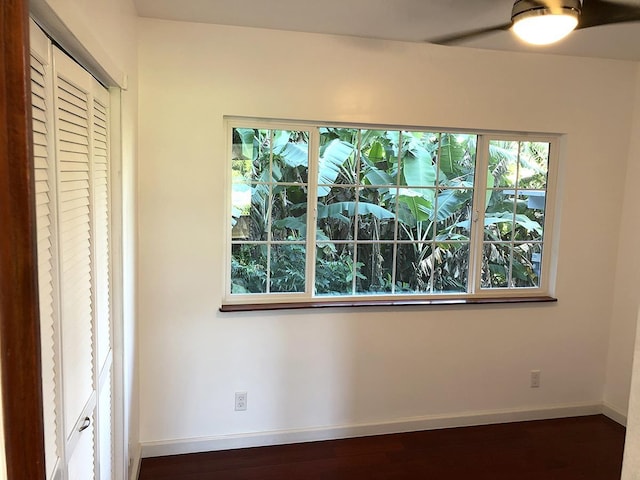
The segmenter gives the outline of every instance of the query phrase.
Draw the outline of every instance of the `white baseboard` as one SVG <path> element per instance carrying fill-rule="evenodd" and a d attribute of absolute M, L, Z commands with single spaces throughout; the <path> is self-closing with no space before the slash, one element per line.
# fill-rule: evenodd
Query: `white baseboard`
<path fill-rule="evenodd" d="M 603 402 L 602 409 L 602 414 L 613 420 L 621 425 L 626 426 L 627 420 L 627 414 L 616 407 L 606 402 Z"/>
<path fill-rule="evenodd" d="M 130 463 L 131 467 L 129 471 L 130 480 L 137 480 L 139 476 L 141 464 L 141 458 L 142 446 L 138 446 L 136 449 L 131 459 L 130 457 Z"/>
<path fill-rule="evenodd" d="M 573 404 L 531 409 L 526 408 L 496 411 L 470 412 L 451 415 L 438 415 L 398 419 L 390 422 L 311 428 L 295 430 L 273 431 L 163 441 L 141 442 L 141 458 L 252 447 L 337 439 L 425 430 L 515 422 L 592 415 L 604 413 L 603 403 L 587 403 L 585 404 Z"/>

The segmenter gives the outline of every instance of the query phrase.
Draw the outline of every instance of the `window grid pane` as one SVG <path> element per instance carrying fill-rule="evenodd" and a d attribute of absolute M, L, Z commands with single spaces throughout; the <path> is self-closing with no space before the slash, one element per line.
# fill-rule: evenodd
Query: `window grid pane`
<path fill-rule="evenodd" d="M 233 128 L 232 137 L 232 223 L 231 294 L 301 292 L 305 291 L 306 249 L 306 225 L 304 218 L 308 210 L 307 190 L 308 192 L 309 131 L 266 129 Z"/>
<path fill-rule="evenodd" d="M 546 202 L 546 191 L 548 177 L 550 142 L 506 141 L 490 141 L 490 157 L 488 167 L 484 242 L 481 281 L 481 289 L 508 288 L 540 288 L 540 283 Z"/>
<path fill-rule="evenodd" d="M 488 140 L 483 168 L 488 171 L 484 210 L 484 233 L 478 231 L 481 250 L 475 269 L 471 261 L 473 223 L 477 134 L 403 130 L 368 129 L 319 126 L 312 153 L 309 147 L 310 129 L 232 128 L 232 170 L 231 293 L 267 294 L 282 293 L 327 296 L 467 294 L 489 289 L 540 288 L 550 149 L 550 141 Z M 315 238 L 307 239 L 307 213 L 315 212 L 312 228 Z M 314 195 L 310 199 L 309 168 L 314 168 Z M 479 272 L 480 285 L 472 288 L 473 271 Z"/>

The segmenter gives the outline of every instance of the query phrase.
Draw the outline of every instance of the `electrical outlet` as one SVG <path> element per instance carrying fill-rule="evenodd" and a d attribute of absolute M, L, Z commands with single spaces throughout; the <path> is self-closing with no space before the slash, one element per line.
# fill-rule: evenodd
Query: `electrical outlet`
<path fill-rule="evenodd" d="M 539 370 L 532 370 L 530 373 L 530 387 L 533 388 L 539 388 L 541 383 L 541 371 Z"/>
<path fill-rule="evenodd" d="M 247 409 L 247 392 L 235 392 L 235 411 L 246 411 Z"/>

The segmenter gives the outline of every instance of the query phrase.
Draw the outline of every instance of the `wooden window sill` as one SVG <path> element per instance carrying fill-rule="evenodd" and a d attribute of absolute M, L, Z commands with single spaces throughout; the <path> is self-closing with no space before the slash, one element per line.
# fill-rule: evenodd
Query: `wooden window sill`
<path fill-rule="evenodd" d="M 433 299 L 409 299 L 387 300 L 366 299 L 358 300 L 335 300 L 323 301 L 252 304 L 227 304 L 220 307 L 220 312 L 241 312 L 298 309 L 332 308 L 353 307 L 380 307 L 425 306 L 472 305 L 501 304 L 532 303 L 557 302 L 557 298 L 549 296 L 523 296 L 521 297 L 461 298 Z"/>

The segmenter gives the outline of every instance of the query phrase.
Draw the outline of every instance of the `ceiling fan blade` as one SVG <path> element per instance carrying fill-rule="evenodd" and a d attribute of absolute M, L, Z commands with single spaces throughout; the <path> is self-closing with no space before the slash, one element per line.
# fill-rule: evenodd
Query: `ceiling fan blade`
<path fill-rule="evenodd" d="M 450 45 L 475 38 L 494 32 L 508 30 L 512 25 L 512 23 L 505 23 L 505 24 L 471 30 L 427 40 L 430 43 L 444 45 Z"/>
<path fill-rule="evenodd" d="M 635 22 L 640 21 L 640 5 L 633 5 L 614 2 L 606 0 L 584 0 L 583 4 L 582 11 L 577 29 L 585 28 L 603 25 L 630 22 Z"/>

